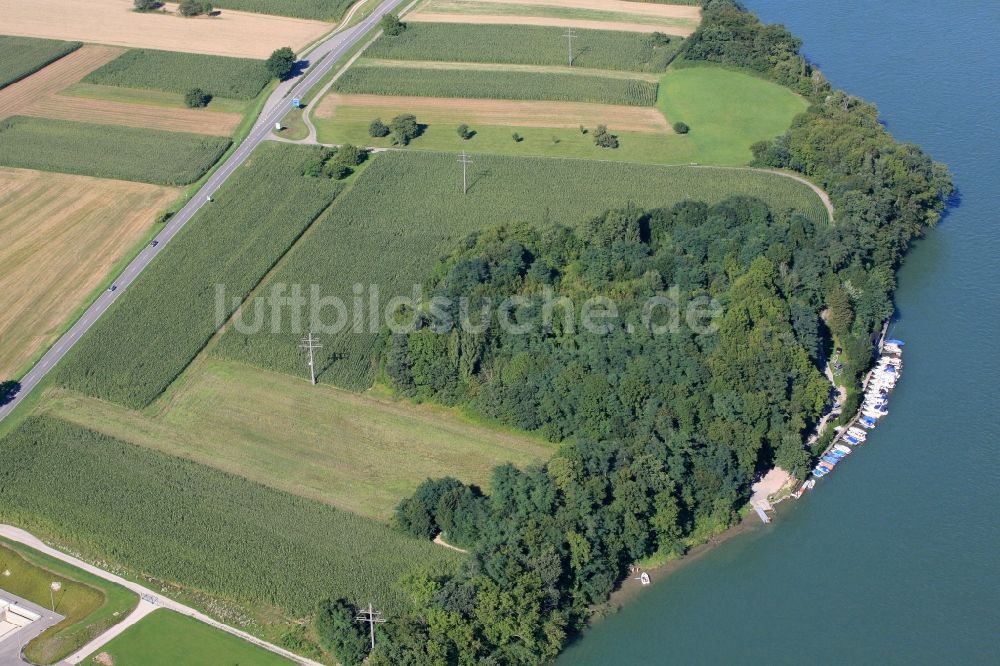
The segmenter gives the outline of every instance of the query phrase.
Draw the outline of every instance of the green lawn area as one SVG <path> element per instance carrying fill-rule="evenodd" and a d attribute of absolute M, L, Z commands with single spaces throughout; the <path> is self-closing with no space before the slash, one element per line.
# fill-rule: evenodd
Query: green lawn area
<path fill-rule="evenodd" d="M 286 666 L 294 663 L 237 637 L 193 619 L 169 610 L 161 609 L 153 612 L 115 638 L 95 653 L 85 663 L 95 663 L 92 658 L 105 653 L 110 656 L 115 666 L 238 666 Z"/>
<path fill-rule="evenodd" d="M 409 144 L 408 150 L 468 152 L 515 156 L 557 157 L 654 163 L 689 163 L 698 160 L 694 143 L 687 137 L 674 134 L 660 133 L 615 131 L 612 123 L 611 130 L 620 139 L 619 149 L 607 149 L 596 146 L 592 134 L 582 134 L 578 128 L 519 127 L 471 124 L 476 133 L 471 139 L 463 140 L 457 135 L 456 127 L 469 119 L 460 112 L 437 114 L 431 119 L 418 113 L 418 121 L 426 125 L 424 133 Z M 396 114 L 409 112 L 402 106 L 393 110 L 355 106 L 345 106 L 337 108 L 335 118 L 312 116 L 320 142 L 336 144 L 348 143 L 376 147 L 391 147 L 391 138 L 370 138 L 367 128 L 373 118 L 380 117 L 387 121 Z M 511 136 L 518 133 L 523 140 L 515 142 Z"/>
<path fill-rule="evenodd" d="M 163 399 L 141 413 L 66 391 L 54 391 L 47 400 L 45 409 L 56 416 L 125 441 L 202 463 L 282 490 L 380 520 L 387 520 L 400 500 L 409 495 L 424 479 L 449 474 L 463 481 L 488 487 L 490 468 L 509 461 L 521 466 L 548 458 L 555 446 L 533 438 L 471 423 L 453 410 L 430 405 L 415 405 L 367 394 L 358 394 L 322 385 L 313 388 L 305 378 L 268 372 L 239 363 L 211 359 L 192 368 Z"/>
<path fill-rule="evenodd" d="M 289 111 L 281 121 L 283 129 L 280 131 L 272 130 L 273 135 L 292 140 L 299 140 L 307 138 L 310 132 L 303 119 L 303 114 L 304 110 L 300 108 Z"/>
<path fill-rule="evenodd" d="M 64 616 L 64 620 L 46 630 L 25 647 L 25 655 L 32 661 L 39 664 L 52 664 L 71 654 L 124 618 L 138 604 L 138 596 L 127 590 L 20 544 L 0 538 L 0 563 L 2 570 L 10 574 L 0 577 L 0 588 L 49 609 L 54 598 L 56 603 L 55 611 Z M 54 582 L 60 582 L 61 588 L 53 597 L 50 586 Z"/>
<path fill-rule="evenodd" d="M 782 86 L 747 74 L 710 66 L 672 68 L 664 77 L 660 85 L 657 105 L 671 123 L 682 121 L 691 127 L 689 138 L 694 144 L 697 157 L 694 161 L 705 164 L 747 164 L 751 158 L 750 146 L 757 141 L 769 139 L 786 131 L 794 117 L 808 108 L 808 101 Z"/>
<path fill-rule="evenodd" d="M 821 201 L 806 185 L 772 174 L 738 170 L 664 166 L 579 160 L 477 155 L 469 172 L 470 192 L 462 194 L 462 172 L 454 153 L 394 151 L 375 155 L 353 185 L 322 216 L 270 277 L 268 283 L 317 285 L 324 297 L 337 296 L 350 305 L 353 285 L 378 285 L 383 304 L 392 296 L 411 295 L 412 285 L 424 281 L 438 259 L 472 231 L 497 224 L 518 222 L 577 225 L 607 209 L 633 203 L 645 207 L 669 206 L 688 198 L 712 203 L 739 194 L 759 197 L 775 210 L 795 208 L 822 224 L 828 219 Z M 367 389 L 373 382 L 379 358 L 378 334 L 347 329 L 321 336 L 323 346 L 316 359 L 320 381 L 352 389 Z M 268 326 L 249 336 L 231 329 L 225 333 L 213 353 L 292 375 L 301 375 L 303 366 L 298 333 L 293 330 L 286 316 L 276 333 Z M 267 282 L 244 309 L 250 312 L 259 307 L 255 299 L 267 297 Z M 299 331 L 309 322 L 298 321 Z"/>

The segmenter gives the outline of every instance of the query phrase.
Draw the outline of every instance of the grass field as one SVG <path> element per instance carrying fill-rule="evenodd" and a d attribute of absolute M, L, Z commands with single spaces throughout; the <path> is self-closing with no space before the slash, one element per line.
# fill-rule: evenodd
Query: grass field
<path fill-rule="evenodd" d="M 124 618 L 137 605 L 138 597 L 134 593 L 19 544 L 0 539 L 0 560 L 5 571 L 9 571 L 0 584 L 4 590 L 49 609 L 53 597 L 50 588 L 51 582 L 59 582 L 62 588 L 55 594 L 56 612 L 64 616 L 63 620 L 49 628 L 26 645 L 23 652 L 33 663 L 52 664 L 71 654 Z"/>
<path fill-rule="evenodd" d="M 225 284 L 227 297 L 243 299 L 318 215 L 330 204 L 342 187 L 340 182 L 302 176 L 302 170 L 313 149 L 270 143 L 258 149 L 236 175 L 214 195 L 214 202 L 200 211 L 157 260 L 135 282 L 74 349 L 60 368 L 59 381 L 89 394 L 136 408 L 153 401 L 199 352 L 216 330 L 216 284 Z"/>
<path fill-rule="evenodd" d="M 462 173 L 453 153 L 392 152 L 376 155 L 352 187 L 317 223 L 306 238 L 269 279 L 271 283 L 319 285 L 323 296 L 337 295 L 352 304 L 352 284 L 378 284 L 383 304 L 392 296 L 411 294 L 411 286 L 425 279 L 439 256 L 476 228 L 513 222 L 578 224 L 608 208 L 633 202 L 644 207 L 667 206 L 687 198 L 715 202 L 736 194 L 758 196 L 776 209 L 797 208 L 820 223 L 828 220 L 822 202 L 807 186 L 772 174 L 743 171 L 651 166 L 622 163 L 477 155 L 469 173 L 470 193 L 462 195 Z M 378 336 L 349 329 L 322 337 L 317 363 L 322 381 L 353 389 L 365 389 L 372 383 Z M 285 327 L 285 332 L 273 333 L 268 328 L 251 336 L 229 330 L 214 353 L 298 376 L 303 371 L 298 338 Z"/>
<path fill-rule="evenodd" d="M 147 616 L 90 656 L 107 655 L 115 666 L 233 666 L 291 666 L 292 662 L 237 637 L 214 628 L 196 620 L 165 609 L 160 609 Z M 99 663 L 92 660 L 84 663 Z"/>
<path fill-rule="evenodd" d="M 88 83 L 129 88 L 149 89 L 183 94 L 193 88 L 200 88 L 215 96 L 241 100 L 250 100 L 257 96 L 271 78 L 262 61 L 258 60 L 143 49 L 132 49 L 86 76 L 83 81 Z"/>
<path fill-rule="evenodd" d="M 28 168 L 108 178 L 172 185 L 188 184 L 200 178 L 219 158 L 231 143 L 228 138 L 165 131 L 37 118 L 15 117 L 0 122 L 0 166 Z"/>
<path fill-rule="evenodd" d="M 275 490 L 214 469 L 116 440 L 56 419 L 31 416 L 0 441 L 8 459 L 0 492 L 0 517 L 88 557 L 101 558 L 110 569 L 124 568 L 130 576 L 150 575 L 165 585 L 184 587 L 179 596 L 187 598 L 199 591 L 220 598 L 220 604 L 201 602 L 216 611 L 235 603 L 250 617 L 273 624 L 310 614 L 319 600 L 333 594 L 364 603 L 370 599 L 390 617 L 409 603 L 396 584 L 401 576 L 424 564 L 454 568 L 464 556 L 422 540 L 409 538 L 380 523 L 329 506 Z"/>
<path fill-rule="evenodd" d="M 0 278 L 0 377 L 13 377 L 34 356 L 54 340 L 57 333 L 74 311 L 83 306 L 86 298 L 101 285 L 113 265 L 148 232 L 158 211 L 167 207 L 178 195 L 178 190 L 145 184 L 0 167 L 0 263 L 4 268 Z"/>
<path fill-rule="evenodd" d="M 663 78 L 657 105 L 671 122 L 683 121 L 691 127 L 689 137 L 696 147 L 699 162 L 717 164 L 747 164 L 751 158 L 750 146 L 757 141 L 774 138 L 788 129 L 794 117 L 808 108 L 808 101 L 782 86 L 747 74 L 716 67 L 699 66 L 671 70 Z"/>
<path fill-rule="evenodd" d="M 185 19 L 159 12 L 143 13 L 131 11 L 132 3 L 125 0 L 90 0 L 86 3 L 69 0 L 32 0 L 28 2 L 0 1 L 0 7 L 4 12 L 3 34 L 79 41 L 101 44 L 263 59 L 277 48 L 288 46 L 297 51 L 329 32 L 331 25 L 325 22 L 232 11 L 225 11 L 222 16 Z"/>
<path fill-rule="evenodd" d="M 402 60 L 456 61 L 486 63 L 546 65 L 568 65 L 568 54 L 565 30 L 556 27 L 421 23 L 413 23 L 401 35 L 394 37 L 382 36 L 365 51 L 366 57 Z M 676 36 L 669 44 L 656 46 L 649 35 L 609 30 L 579 30 L 574 39 L 574 66 L 601 69 L 656 72 L 662 72 L 684 42 Z"/>
<path fill-rule="evenodd" d="M 0 89 L 30 75 L 56 60 L 79 48 L 82 44 L 78 42 L 71 42 L 0 35 Z"/>
<path fill-rule="evenodd" d="M 85 83 L 76 83 L 60 91 L 59 98 L 76 97 L 111 102 L 122 106 L 139 105 L 160 107 L 164 109 L 186 109 L 183 93 L 173 93 L 146 89 L 126 88 Z M 253 105 L 249 101 L 214 97 L 205 111 L 220 113 L 245 114 Z"/>
<path fill-rule="evenodd" d="M 470 69 L 424 69 L 378 64 L 367 64 L 360 61 L 353 66 L 334 84 L 333 89 L 343 93 L 524 100 L 572 101 L 626 105 L 651 106 L 656 102 L 657 83 L 641 80 L 556 73 L 500 71 L 481 72 Z"/>
<path fill-rule="evenodd" d="M 47 413 L 128 442 L 209 465 L 269 486 L 379 520 L 387 520 L 397 504 L 427 478 L 448 475 L 488 488 L 491 467 L 509 461 L 521 466 L 549 458 L 552 446 L 537 440 L 476 425 L 445 408 L 413 405 L 367 394 L 360 395 L 325 386 L 313 388 L 305 377 L 272 373 L 241 364 L 213 359 L 192 368 L 162 400 L 141 413 L 69 392 L 55 391 L 46 402 Z"/>
<path fill-rule="evenodd" d="M 485 0 L 427 0 L 406 17 L 409 21 L 437 21 L 444 17 L 475 23 L 487 19 L 515 22 L 522 21 L 528 24 L 570 25 L 574 23 L 581 28 L 584 21 L 596 28 L 643 31 L 658 31 L 685 36 L 691 34 L 696 28 L 700 20 L 698 12 L 695 8 L 655 4 L 637 4 L 629 2 L 554 2 L 537 3 L 528 1 L 500 2 Z"/>

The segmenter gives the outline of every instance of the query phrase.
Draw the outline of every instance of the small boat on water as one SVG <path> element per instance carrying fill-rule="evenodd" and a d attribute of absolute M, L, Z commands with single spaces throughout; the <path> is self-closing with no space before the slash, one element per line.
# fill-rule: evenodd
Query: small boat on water
<path fill-rule="evenodd" d="M 821 478 L 829 472 L 825 469 L 818 466 L 812 470 L 812 475 L 817 478 Z"/>
<path fill-rule="evenodd" d="M 640 581 L 642 585 L 649 585 L 651 581 L 650 578 L 649 574 L 646 572 L 642 572 L 642 573 L 639 578 Z"/>
<path fill-rule="evenodd" d="M 840 452 L 845 455 L 849 455 L 853 451 L 849 447 L 842 444 L 835 444 L 833 449 Z"/>
<path fill-rule="evenodd" d="M 877 424 L 877 419 L 873 417 L 862 416 L 860 421 L 865 428 L 869 429 L 873 429 Z"/>
<path fill-rule="evenodd" d="M 843 440 L 854 446 L 858 445 L 863 441 L 850 435 L 846 435 Z"/>

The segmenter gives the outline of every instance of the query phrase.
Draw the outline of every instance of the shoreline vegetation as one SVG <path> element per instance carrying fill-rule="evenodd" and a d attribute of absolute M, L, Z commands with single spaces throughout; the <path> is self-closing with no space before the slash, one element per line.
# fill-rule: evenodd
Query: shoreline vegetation
<path fill-rule="evenodd" d="M 835 217 L 831 226 L 800 226 L 802 221 L 731 199 L 700 214 L 697 202 L 683 202 L 669 211 L 613 210 L 575 230 L 537 231 L 511 226 L 475 234 L 443 260 L 424 288 L 431 293 L 529 294 L 546 284 L 574 298 L 609 292 L 626 301 L 657 289 L 637 279 L 653 264 L 666 283 L 709 292 L 727 304 L 716 340 L 690 339 L 636 347 L 635 340 L 596 341 L 563 329 L 534 340 L 511 340 L 489 330 L 478 339 L 461 334 L 436 335 L 430 317 L 415 332 L 387 339 L 382 372 L 400 395 L 458 406 L 564 444 L 547 464 L 520 471 L 508 465 L 495 469 L 490 494 L 448 478 L 427 481 L 396 510 L 397 527 L 428 540 L 441 532 L 448 543 L 470 550 L 473 556 L 456 576 L 428 573 L 413 587 L 422 591 L 413 615 L 383 628 L 382 647 L 369 657 L 375 665 L 442 654 L 520 664 L 547 662 L 587 626 L 596 609 L 627 597 L 632 563 L 668 561 L 656 574 L 663 577 L 716 545 L 750 528 L 745 517 L 751 482 L 773 466 L 795 471 L 800 481 L 828 445 L 829 436 L 809 437 L 828 408 L 832 386 L 822 369 L 834 355 L 839 363 L 834 385 L 856 387 L 873 360 L 872 340 L 893 311 L 894 274 L 911 242 L 937 223 L 953 188 L 948 172 L 914 145 L 897 142 L 879 122 L 876 106 L 835 88 L 800 53 L 801 42 L 779 25 L 766 25 L 732 0 L 703 0 L 703 23 L 686 41 L 676 64 L 705 63 L 748 71 L 802 94 L 811 104 L 782 136 L 754 144 L 752 166 L 788 170 L 811 180 L 829 194 Z M 734 239 L 757 260 L 724 247 L 694 249 L 691 234 L 730 214 L 732 226 L 703 232 L 717 239 Z M 841 409 L 849 414 L 858 408 L 855 387 Z M 758 228 L 763 247 L 749 251 Z M 686 251 L 698 256 L 697 266 L 685 263 Z M 727 256 L 724 273 L 712 261 Z M 656 357 L 655 371 L 641 362 Z"/>

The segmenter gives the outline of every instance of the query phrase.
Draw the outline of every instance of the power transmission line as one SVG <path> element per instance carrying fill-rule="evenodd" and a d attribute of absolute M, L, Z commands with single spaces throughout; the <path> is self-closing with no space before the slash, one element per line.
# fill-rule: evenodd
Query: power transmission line
<path fill-rule="evenodd" d="M 314 339 L 313 335 L 310 331 L 308 337 L 302 339 L 302 343 L 299 347 L 308 350 L 309 359 L 308 363 L 310 371 L 312 385 L 316 385 L 316 380 L 314 358 L 314 350 L 323 348 L 318 342 L 318 338 Z"/>
<path fill-rule="evenodd" d="M 567 32 L 562 37 L 567 38 L 568 42 L 568 66 L 572 67 L 573 63 L 573 52 L 572 43 L 574 35 L 573 32 L 573 28 L 567 28 Z"/>
<path fill-rule="evenodd" d="M 372 602 L 369 602 L 368 609 L 360 611 L 355 620 L 361 622 L 365 622 L 369 624 L 371 649 L 373 652 L 375 647 L 375 625 L 377 624 L 386 623 L 385 619 L 381 618 L 381 613 L 373 610 Z"/>
<path fill-rule="evenodd" d="M 473 163 L 473 161 L 469 159 L 465 151 L 463 151 L 460 156 L 458 160 L 463 166 L 463 194 L 467 194 L 467 166 Z"/>

